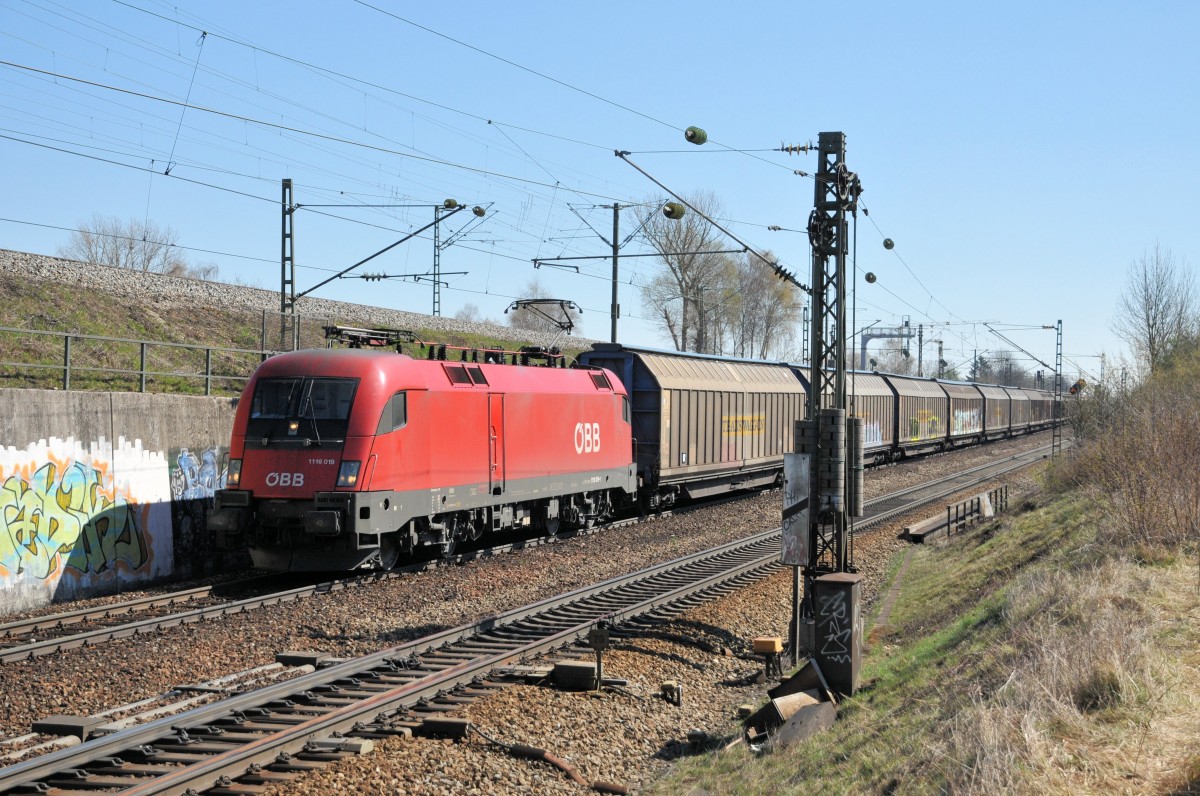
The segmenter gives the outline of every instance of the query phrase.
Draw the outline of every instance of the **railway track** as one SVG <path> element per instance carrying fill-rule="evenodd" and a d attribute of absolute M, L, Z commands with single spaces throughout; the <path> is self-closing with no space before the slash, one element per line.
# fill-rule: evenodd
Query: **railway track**
<path fill-rule="evenodd" d="M 974 488 L 1011 472 L 1021 469 L 1049 456 L 1052 446 L 1047 445 L 968 469 L 926 484 L 905 489 L 867 501 L 865 507 L 865 517 L 855 520 L 855 529 L 865 529 L 957 493 Z"/>
<path fill-rule="evenodd" d="M 600 621 L 615 623 L 662 618 L 778 570 L 779 532 L 777 528 L 715 548 L 348 661 L 327 661 L 311 674 L 111 734 L 101 728 L 88 742 L 0 770 L 0 793 L 77 793 L 105 789 L 130 794 L 206 792 L 225 795 L 255 793 L 265 784 L 286 781 L 341 757 L 369 750 L 373 739 L 421 730 L 425 721 L 505 686 L 505 677 L 521 673 L 520 664 L 580 640 Z M 991 480 L 1043 457 L 1042 449 L 968 471 L 941 482 L 878 498 L 869 504 L 869 516 L 858 523 L 861 530 L 916 507 Z"/>
<path fill-rule="evenodd" d="M 384 573 L 361 574 L 233 600 L 220 596 L 213 585 L 200 587 L 91 608 L 0 624 L 0 664 L 13 662 L 158 631 L 181 625 L 210 620 L 319 595 L 372 584 L 381 580 L 494 556 L 555 541 L 555 537 L 515 541 L 442 559 L 416 563 Z M 926 485 L 870 501 L 869 506 L 884 504 L 889 517 L 910 510 L 915 500 L 925 494 L 930 501 L 966 488 L 949 481 L 944 486 Z M 273 575 L 222 585 L 221 592 L 239 589 L 250 591 L 273 582 L 282 576 Z M 1008 460 L 963 471 L 958 477 L 964 480 Z M 597 532 L 601 527 L 561 534 L 562 538 Z M 610 523 L 608 527 L 638 522 L 635 518 Z M 1045 454 L 1048 446 L 1019 456 Z"/>

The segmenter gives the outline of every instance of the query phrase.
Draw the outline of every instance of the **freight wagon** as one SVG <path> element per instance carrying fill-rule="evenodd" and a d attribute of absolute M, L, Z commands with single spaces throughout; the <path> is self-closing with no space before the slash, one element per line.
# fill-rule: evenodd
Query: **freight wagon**
<path fill-rule="evenodd" d="M 787 364 L 664 351 L 616 344 L 597 344 L 578 358 L 584 366 L 604 368 L 615 373 L 630 392 L 635 456 L 643 507 L 649 510 L 674 503 L 678 498 L 698 498 L 734 490 L 763 487 L 781 478 L 783 454 L 793 450 L 795 422 L 805 418 L 807 382 Z"/>

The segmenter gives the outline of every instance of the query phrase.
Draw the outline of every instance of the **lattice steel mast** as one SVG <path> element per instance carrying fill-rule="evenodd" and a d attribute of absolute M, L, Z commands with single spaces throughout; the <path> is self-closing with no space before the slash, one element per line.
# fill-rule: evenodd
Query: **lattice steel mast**
<path fill-rule="evenodd" d="M 814 208 L 810 216 L 808 231 L 812 248 L 812 274 L 811 394 L 808 409 L 808 420 L 816 424 L 823 409 L 847 410 L 846 369 L 846 265 L 848 257 L 847 212 L 856 212 L 861 188 L 858 176 L 845 166 L 845 136 L 842 132 L 820 133 L 817 147 L 819 162 L 815 177 Z M 827 501 L 821 506 L 820 467 L 814 468 L 816 487 L 810 517 L 809 562 L 806 568 L 806 585 L 820 573 L 849 571 L 846 531 L 846 510 L 840 501 Z"/>

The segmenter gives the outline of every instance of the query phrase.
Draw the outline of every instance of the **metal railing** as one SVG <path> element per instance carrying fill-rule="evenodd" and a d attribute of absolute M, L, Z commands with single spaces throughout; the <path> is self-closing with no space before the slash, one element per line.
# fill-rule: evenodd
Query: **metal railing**
<path fill-rule="evenodd" d="M 13 382 L 26 382 L 22 386 L 54 386 L 66 390 L 77 387 L 84 376 L 113 377 L 127 390 L 135 383 L 137 392 L 146 392 L 151 379 L 168 386 L 167 392 L 190 392 L 163 380 L 182 380 L 188 384 L 203 384 L 203 395 L 212 395 L 215 387 L 224 392 L 239 392 L 258 364 L 278 351 L 198 345 L 62 332 L 0 327 L 0 335 L 19 335 L 30 339 L 31 344 L 22 348 L 31 355 L 29 360 L 0 360 L 0 386 Z M 203 367 L 192 370 L 162 369 L 152 363 L 154 353 L 168 351 L 203 354 Z M 36 377 L 47 372 L 56 372 L 62 376 L 48 380 Z M 224 367 L 214 370 L 214 355 Z M 106 389 L 114 386 L 105 382 Z"/>
<path fill-rule="evenodd" d="M 951 535 L 957 532 L 961 533 L 976 522 L 985 518 L 985 514 L 983 500 L 985 495 L 980 495 L 946 507 L 947 536 Z M 989 502 L 993 514 L 1008 509 L 1008 485 L 1003 485 L 989 491 L 986 496 Z"/>
<path fill-rule="evenodd" d="M 261 361 L 279 352 L 324 345 L 322 328 L 329 321 L 313 316 L 263 310 L 258 349 L 206 345 L 0 326 L 0 342 L 13 335 L 22 338 L 17 345 L 0 346 L 8 354 L 0 363 L 0 387 L 34 387 L 69 390 L 107 390 L 174 393 L 236 395 Z"/>

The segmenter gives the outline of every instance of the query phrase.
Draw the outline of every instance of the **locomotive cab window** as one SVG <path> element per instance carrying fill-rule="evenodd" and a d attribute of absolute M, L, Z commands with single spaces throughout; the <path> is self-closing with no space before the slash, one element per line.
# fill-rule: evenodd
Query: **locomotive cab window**
<path fill-rule="evenodd" d="M 246 436 L 276 442 L 305 441 L 309 444 L 344 440 L 358 379 L 297 377 L 293 378 L 265 378 L 258 381 L 251 404 Z"/>
<path fill-rule="evenodd" d="M 623 419 L 626 423 L 630 423 L 630 406 L 628 396 L 622 396 L 622 415 Z"/>
<path fill-rule="evenodd" d="M 403 427 L 407 424 L 407 396 L 405 392 L 397 392 L 388 402 L 383 409 L 376 433 L 378 435 L 382 435 Z"/>

